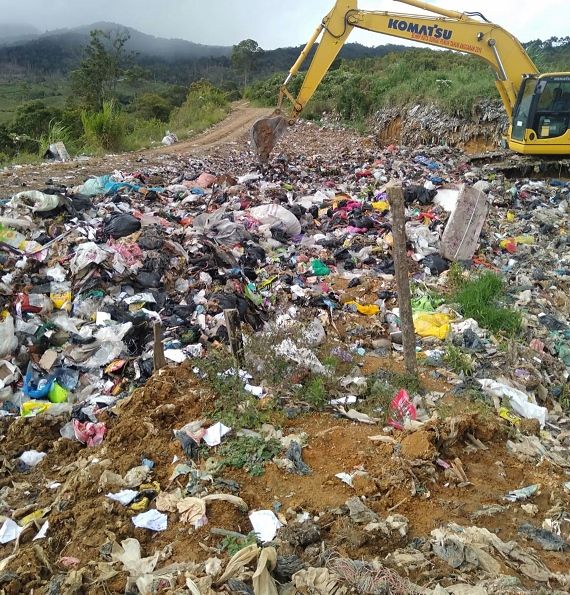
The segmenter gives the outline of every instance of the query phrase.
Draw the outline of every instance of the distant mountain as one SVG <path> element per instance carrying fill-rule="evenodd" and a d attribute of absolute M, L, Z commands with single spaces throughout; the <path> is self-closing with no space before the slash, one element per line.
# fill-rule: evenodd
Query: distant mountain
<path fill-rule="evenodd" d="M 113 33 L 119 31 L 129 33 L 130 37 L 128 44 L 129 50 L 142 54 L 158 57 L 175 59 L 184 58 L 194 58 L 228 56 L 231 54 L 232 48 L 228 46 L 211 46 L 180 39 L 169 39 L 157 37 L 141 32 L 133 28 L 110 22 L 98 22 L 74 28 L 48 31 L 41 37 L 54 40 L 69 35 L 76 35 L 83 36 L 88 43 L 90 31 L 97 29 Z"/>
<path fill-rule="evenodd" d="M 232 47 L 203 45 L 180 39 L 165 39 L 146 34 L 132 28 L 109 22 L 100 22 L 71 29 L 52 30 L 23 41 L 0 45 L 0 77 L 64 76 L 77 67 L 81 60 L 84 47 L 90 42 L 90 31 L 97 29 L 112 33 L 126 31 L 130 36 L 126 49 L 136 54 L 135 61 L 149 71 L 155 79 L 173 83 L 187 84 L 204 77 L 216 84 L 232 84 L 240 80 L 231 65 Z M 303 47 L 299 46 L 266 51 L 260 56 L 254 78 L 263 78 L 276 72 L 288 70 L 297 58 Z M 382 56 L 387 53 L 402 50 L 402 46 L 389 45 L 372 48 L 357 44 L 346 44 L 341 51 L 340 58 L 351 59 Z"/>
<path fill-rule="evenodd" d="M 12 23 L 0 23 L 0 46 L 11 44 L 17 42 L 28 41 L 41 35 L 40 30 L 33 26 L 28 24 Z"/>

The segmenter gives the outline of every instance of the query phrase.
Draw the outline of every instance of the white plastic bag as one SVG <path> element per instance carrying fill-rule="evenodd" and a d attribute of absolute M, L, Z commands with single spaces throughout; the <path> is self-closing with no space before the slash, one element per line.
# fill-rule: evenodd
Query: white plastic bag
<path fill-rule="evenodd" d="M 281 224 L 288 235 L 293 236 L 301 234 L 301 225 L 298 219 L 292 212 L 280 205 L 274 204 L 267 204 L 249 209 L 249 213 L 262 224 L 273 226 L 277 224 Z"/>
<path fill-rule="evenodd" d="M 106 260 L 110 256 L 110 252 L 103 249 L 93 242 L 87 242 L 78 246 L 70 263 L 70 268 L 73 274 L 76 274 L 83 269 L 92 264 L 99 264 Z"/>
<path fill-rule="evenodd" d="M 484 391 L 493 396 L 509 399 L 511 408 L 518 414 L 529 419 L 536 419 L 540 422 L 541 428 L 545 425 L 547 414 L 547 409 L 536 404 L 529 400 L 529 395 L 519 390 L 502 383 L 489 379 L 479 379 L 478 381 L 481 385 Z"/>
<path fill-rule="evenodd" d="M 47 212 L 53 210 L 59 206 L 60 202 L 60 197 L 57 195 L 45 194 L 36 190 L 20 192 L 14 196 L 10 202 L 10 206 L 16 208 L 21 207 L 30 209 L 34 212 Z"/>
<path fill-rule="evenodd" d="M 14 329 L 14 320 L 12 316 L 8 314 L 4 320 L 0 322 L 0 357 L 4 357 L 12 354 L 16 350 L 18 343 Z"/>

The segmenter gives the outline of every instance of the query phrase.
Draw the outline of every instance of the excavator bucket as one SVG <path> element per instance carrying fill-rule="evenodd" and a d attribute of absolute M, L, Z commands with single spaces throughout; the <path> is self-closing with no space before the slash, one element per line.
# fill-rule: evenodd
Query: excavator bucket
<path fill-rule="evenodd" d="M 273 149 L 286 130 L 288 124 L 286 118 L 278 114 L 277 114 L 257 120 L 253 125 L 251 131 L 251 139 L 252 145 L 259 158 L 262 163 L 267 163 L 270 154 Z"/>

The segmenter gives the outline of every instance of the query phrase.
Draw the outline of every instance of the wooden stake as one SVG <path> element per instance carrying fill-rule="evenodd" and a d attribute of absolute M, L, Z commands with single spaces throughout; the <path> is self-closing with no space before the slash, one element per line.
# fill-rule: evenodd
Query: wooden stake
<path fill-rule="evenodd" d="M 153 359 L 154 371 L 156 372 L 162 368 L 166 367 L 166 360 L 164 354 L 164 347 L 162 341 L 162 328 L 161 323 L 155 322 L 153 327 L 154 337 Z"/>
<path fill-rule="evenodd" d="M 225 319 L 230 345 L 231 351 L 239 366 L 243 365 L 245 360 L 243 340 L 241 329 L 241 324 L 238 309 L 226 309 L 224 312 Z"/>
<path fill-rule="evenodd" d="M 390 183 L 387 187 L 387 191 L 392 217 L 393 253 L 397 286 L 405 365 L 407 374 L 417 375 L 416 344 L 412 310 L 407 259 L 405 221 L 405 204 L 403 191 L 400 184 Z"/>

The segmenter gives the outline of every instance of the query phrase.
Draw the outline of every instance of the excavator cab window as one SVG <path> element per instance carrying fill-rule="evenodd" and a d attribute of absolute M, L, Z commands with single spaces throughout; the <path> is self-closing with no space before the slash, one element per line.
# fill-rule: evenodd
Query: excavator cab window
<path fill-rule="evenodd" d="M 562 136 L 570 127 L 570 77 L 554 76 L 550 78 L 529 78 L 523 82 L 513 116 L 512 135 L 514 140 L 524 141 L 525 130 L 532 129 L 538 139 L 544 139 Z"/>
<path fill-rule="evenodd" d="M 512 130 L 512 138 L 519 141 L 524 141 L 525 132 L 529 125 L 530 116 L 538 82 L 537 79 L 530 78 L 523 81 L 513 115 Z"/>
<path fill-rule="evenodd" d="M 537 94 L 539 94 L 536 109 L 534 130 L 536 131 L 539 138 L 548 138 L 561 136 L 569 129 L 570 107 L 570 81 L 563 81 L 554 79 L 550 80 L 546 79 L 540 81 L 537 87 Z"/>

